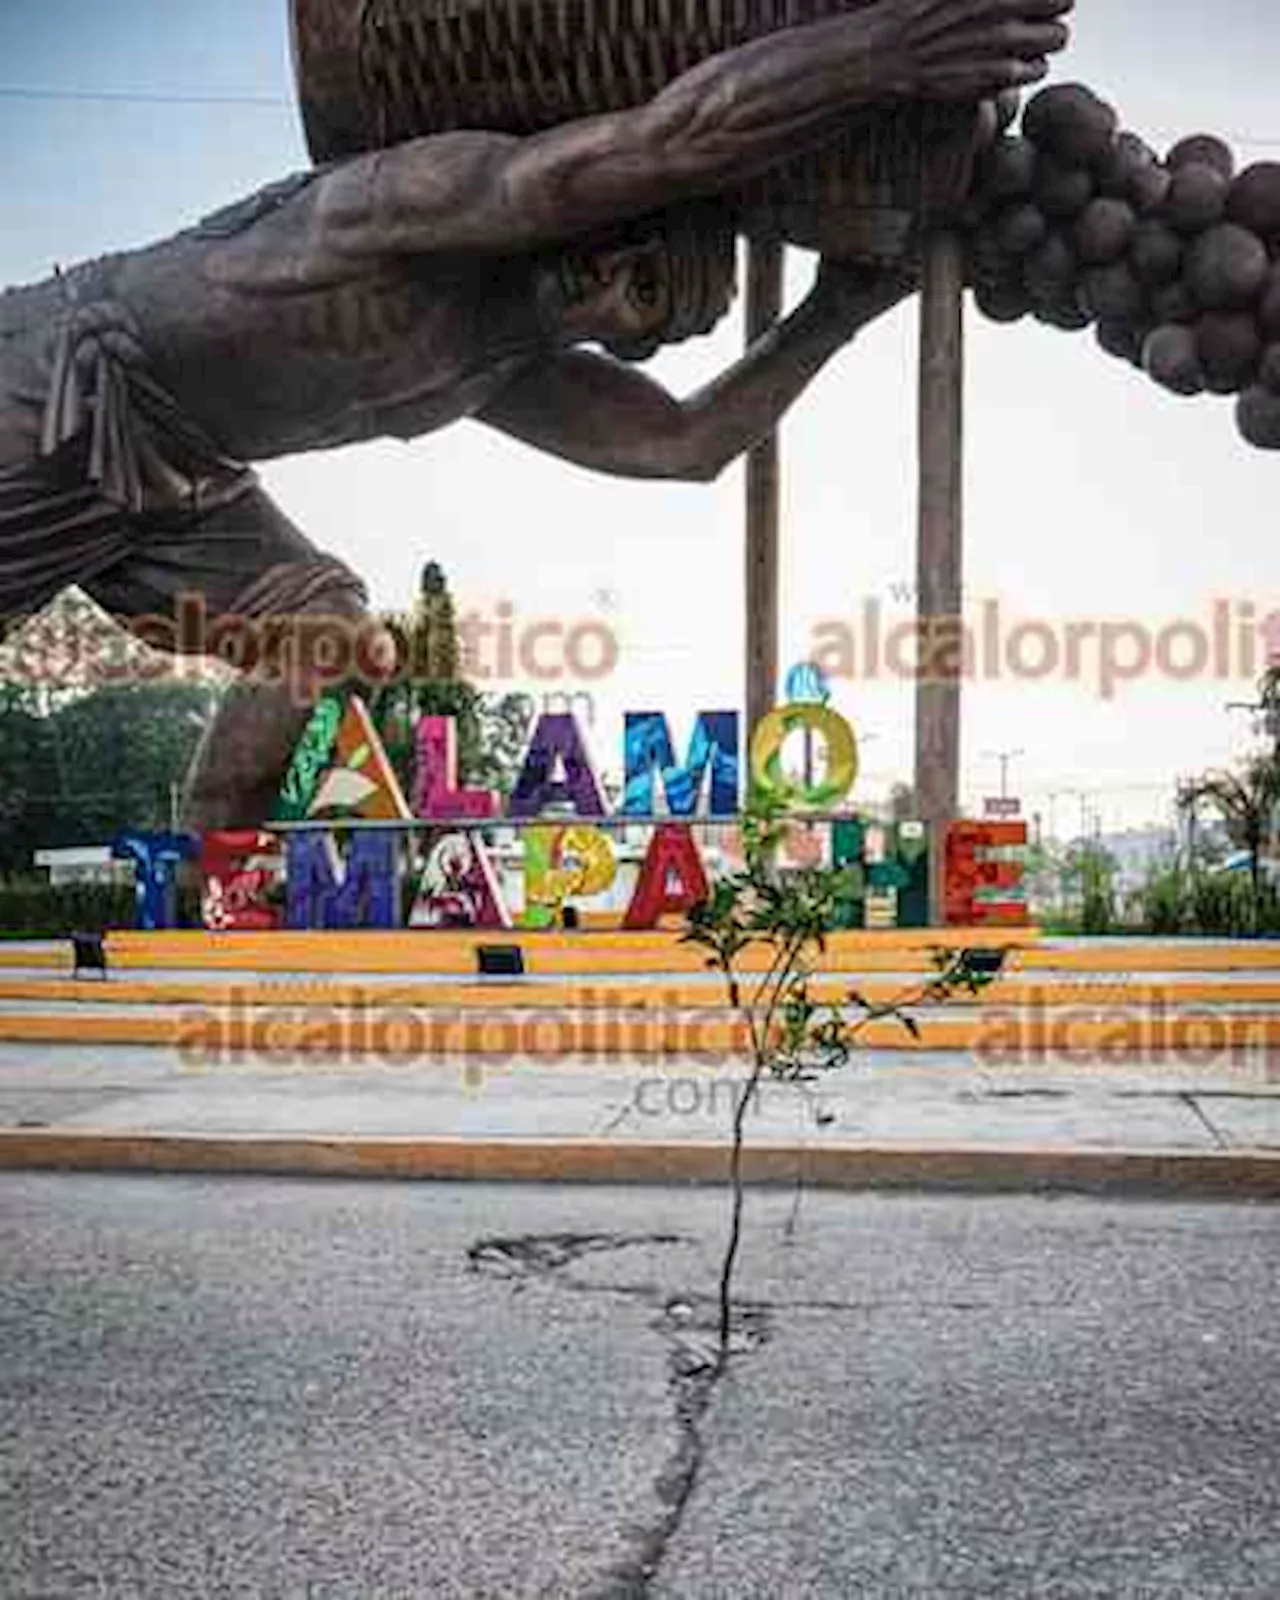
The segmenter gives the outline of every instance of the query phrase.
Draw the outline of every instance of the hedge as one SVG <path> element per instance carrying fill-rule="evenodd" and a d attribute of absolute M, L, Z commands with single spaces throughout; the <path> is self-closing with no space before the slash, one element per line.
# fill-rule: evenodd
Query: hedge
<path fill-rule="evenodd" d="M 41 880 L 15 879 L 0 883 L 0 938 L 33 939 L 66 937 L 76 932 L 102 932 L 136 927 L 136 900 L 133 885 L 86 882 L 54 885 Z M 193 886 L 178 887 L 178 919 L 181 926 L 200 927 L 200 890 Z"/>

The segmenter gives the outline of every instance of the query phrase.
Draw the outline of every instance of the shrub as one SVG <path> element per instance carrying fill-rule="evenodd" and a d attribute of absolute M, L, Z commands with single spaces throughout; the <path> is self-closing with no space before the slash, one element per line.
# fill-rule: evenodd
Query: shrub
<path fill-rule="evenodd" d="M 1189 907 L 1189 887 L 1187 874 L 1177 865 L 1153 870 L 1134 896 L 1133 907 L 1136 919 L 1144 931 L 1156 936 L 1175 936 L 1186 932 Z"/>
<path fill-rule="evenodd" d="M 14 878 L 0 884 L 0 937 L 29 939 L 64 938 L 76 932 L 105 932 L 136 926 L 136 901 L 133 885 L 86 882 L 54 885 L 36 878 Z M 178 887 L 179 925 L 200 927 L 199 889 L 188 885 Z"/>

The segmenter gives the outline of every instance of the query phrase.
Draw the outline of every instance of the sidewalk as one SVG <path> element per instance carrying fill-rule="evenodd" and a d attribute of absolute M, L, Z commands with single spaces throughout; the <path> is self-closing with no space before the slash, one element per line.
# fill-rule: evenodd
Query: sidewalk
<path fill-rule="evenodd" d="M 576 1065 L 527 1059 L 374 1066 L 313 1058 L 288 1063 L 242 1056 L 196 1069 L 163 1047 L 0 1045 L 0 1167 L 71 1167 L 612 1181 L 723 1181 L 740 1070 L 678 1061 Z M 1280 1197 L 1280 1083 L 1261 1066 L 1197 1068 L 1172 1057 L 1134 1064 L 978 1066 L 968 1055 L 939 1053 L 900 1059 L 877 1054 L 803 1087 L 766 1081 L 747 1109 L 748 1173 L 754 1180 L 840 1187 L 1050 1188 Z"/>

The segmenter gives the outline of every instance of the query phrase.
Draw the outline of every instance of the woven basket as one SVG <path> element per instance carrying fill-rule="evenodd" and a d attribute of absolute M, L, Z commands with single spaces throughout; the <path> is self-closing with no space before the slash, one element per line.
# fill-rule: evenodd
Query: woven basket
<path fill-rule="evenodd" d="M 430 134 L 466 127 L 528 135 L 579 117 L 641 105 L 705 57 L 762 35 L 871 3 L 867 0 L 293 0 L 296 68 L 303 116 L 312 157 L 322 163 Z M 728 198 L 752 231 L 774 229 L 795 244 L 848 256 L 894 260 L 907 250 L 914 225 L 955 204 L 967 187 L 976 118 L 970 107 L 911 106 L 853 121 L 837 138 L 784 164 L 744 192 Z"/>

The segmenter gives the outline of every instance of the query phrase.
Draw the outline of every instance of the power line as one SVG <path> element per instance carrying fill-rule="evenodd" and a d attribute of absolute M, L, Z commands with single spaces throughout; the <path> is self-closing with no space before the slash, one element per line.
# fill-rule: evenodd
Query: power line
<path fill-rule="evenodd" d="M 287 98 L 231 91 L 224 93 L 96 90 L 92 89 L 65 89 L 0 85 L 0 99 L 47 101 L 192 105 L 227 105 L 293 109 L 293 102 Z M 1227 142 L 1261 148 L 1280 148 L 1280 137 L 1256 137 L 1247 133 L 1229 132 L 1217 135 Z"/>
<path fill-rule="evenodd" d="M 292 108 L 292 102 L 284 98 L 240 93 L 207 93 L 193 92 L 173 93 L 94 90 L 67 90 L 0 86 L 0 99 L 23 100 L 39 102 L 82 102 L 169 105 L 246 106 L 268 108 Z"/>

